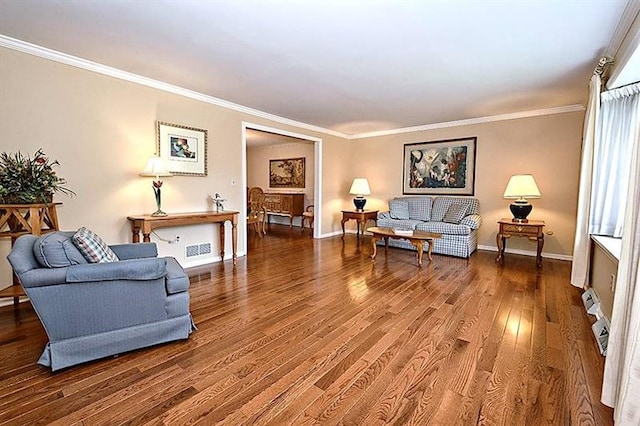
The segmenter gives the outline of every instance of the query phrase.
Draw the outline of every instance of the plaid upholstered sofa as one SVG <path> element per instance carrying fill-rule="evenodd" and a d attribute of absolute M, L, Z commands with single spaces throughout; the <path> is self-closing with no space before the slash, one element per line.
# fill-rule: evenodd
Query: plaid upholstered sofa
<path fill-rule="evenodd" d="M 434 241 L 433 253 L 435 253 L 467 258 L 477 249 L 477 240 L 478 230 L 482 222 L 479 212 L 479 201 L 475 198 L 445 197 L 415 196 L 411 197 L 398 197 L 389 201 L 389 211 L 379 212 L 377 219 L 377 227 L 418 230 L 440 233 L 442 237 Z M 408 241 L 397 239 L 389 239 L 390 246 L 416 250 Z"/>

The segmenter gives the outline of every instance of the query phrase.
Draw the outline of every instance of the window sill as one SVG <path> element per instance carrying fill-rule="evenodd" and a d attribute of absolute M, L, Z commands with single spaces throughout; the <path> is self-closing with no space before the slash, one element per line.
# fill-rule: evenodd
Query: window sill
<path fill-rule="evenodd" d="M 619 262 L 621 253 L 621 238 L 616 238 L 607 236 L 595 235 L 591 235 L 591 239 L 613 260 L 616 262 Z"/>

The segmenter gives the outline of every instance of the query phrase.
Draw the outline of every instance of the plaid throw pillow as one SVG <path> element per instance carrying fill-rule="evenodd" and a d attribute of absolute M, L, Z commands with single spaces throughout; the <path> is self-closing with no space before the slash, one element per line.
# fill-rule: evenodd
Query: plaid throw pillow
<path fill-rule="evenodd" d="M 74 244 L 86 259 L 91 263 L 103 263 L 120 261 L 117 256 L 99 236 L 90 230 L 84 227 L 82 227 L 73 235 L 72 240 Z"/>
<path fill-rule="evenodd" d="M 398 200 L 393 200 L 389 201 L 390 215 L 392 219 L 397 219 L 404 220 L 409 219 L 409 206 L 406 201 Z"/>
<path fill-rule="evenodd" d="M 467 205 L 459 203 L 455 203 L 450 205 L 443 219 L 443 222 L 457 224 L 459 224 L 466 215 Z"/>

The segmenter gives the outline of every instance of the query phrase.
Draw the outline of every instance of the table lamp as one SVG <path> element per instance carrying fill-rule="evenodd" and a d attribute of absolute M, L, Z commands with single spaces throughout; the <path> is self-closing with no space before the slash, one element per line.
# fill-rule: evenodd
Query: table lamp
<path fill-rule="evenodd" d="M 350 189 L 349 193 L 356 196 L 353 200 L 355 206 L 357 211 L 363 211 L 366 201 L 364 195 L 371 195 L 370 187 L 366 178 L 354 178 L 353 182 Z"/>
<path fill-rule="evenodd" d="M 170 172 L 165 167 L 163 159 L 154 155 L 149 158 L 144 169 L 140 174 L 140 176 L 151 177 L 156 177 L 152 184 L 152 187 L 154 191 L 157 209 L 151 216 L 167 216 L 167 214 L 161 210 L 161 187 L 163 182 L 159 178 L 172 176 Z"/>
<path fill-rule="evenodd" d="M 510 178 L 504 193 L 503 198 L 508 199 L 517 199 L 512 203 L 510 205 L 510 209 L 513 215 L 512 221 L 524 223 L 528 222 L 527 217 L 532 210 L 532 205 L 528 202 L 526 198 L 541 198 L 541 194 L 533 176 L 529 174 L 523 175 L 514 175 Z"/>

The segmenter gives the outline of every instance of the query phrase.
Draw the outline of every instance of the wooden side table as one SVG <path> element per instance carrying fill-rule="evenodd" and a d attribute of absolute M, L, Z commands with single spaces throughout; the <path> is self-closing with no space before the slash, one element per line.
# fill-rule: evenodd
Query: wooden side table
<path fill-rule="evenodd" d="M 345 231 L 345 222 L 346 222 L 352 219 L 356 220 L 358 224 L 357 233 L 357 239 L 359 239 L 361 234 L 364 235 L 365 224 L 368 220 L 372 220 L 375 222 L 377 218 L 378 210 L 365 210 L 361 211 L 353 210 L 342 210 L 342 218 L 341 222 L 342 230 L 342 238 L 344 241 Z"/>
<path fill-rule="evenodd" d="M 59 226 L 56 207 L 63 203 L 57 202 L 56 203 L 26 204 L 0 204 L 0 237 L 10 237 L 12 247 L 18 237 L 25 234 L 41 235 L 50 232 L 59 230 Z M 27 295 L 22 288 L 17 277 L 14 272 L 13 277 L 13 285 L 0 291 L 0 298 L 7 297 L 13 298 L 15 307 L 19 302 L 19 297 Z"/>
<path fill-rule="evenodd" d="M 545 225 L 545 221 L 531 220 L 527 222 L 514 222 L 512 219 L 504 218 L 498 221 L 499 229 L 496 239 L 498 250 L 498 255 L 495 262 L 504 263 L 504 253 L 506 246 L 506 240 L 512 236 L 525 237 L 530 240 L 537 242 L 537 254 L 536 261 L 538 268 L 542 268 L 542 257 L 541 255 L 544 243 L 544 236 L 543 229 Z"/>

